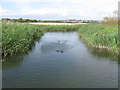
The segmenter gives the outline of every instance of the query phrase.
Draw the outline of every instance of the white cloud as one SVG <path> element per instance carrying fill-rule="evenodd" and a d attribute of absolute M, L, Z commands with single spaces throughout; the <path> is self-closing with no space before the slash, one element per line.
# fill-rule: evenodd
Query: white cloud
<path fill-rule="evenodd" d="M 8 0 L 10 1 L 6 0 L 1 0 L 1 2 L 19 2 L 17 3 L 22 2 L 36 2 L 40 0 Z"/>
<path fill-rule="evenodd" d="M 10 11 L 7 9 L 3 9 L 0 5 L 0 14 Z"/>
<path fill-rule="evenodd" d="M 12 2 L 16 4 L 17 5 L 13 6 L 17 8 L 17 10 L 10 10 L 8 9 L 10 8 L 4 9 L 0 7 L 0 13 L 4 13 L 1 15 L 6 16 L 12 16 L 10 17 L 19 16 L 23 16 L 32 15 L 30 16 L 34 15 L 39 16 L 39 15 L 44 17 L 45 16 L 54 15 L 52 16 L 54 17 L 50 16 L 52 17 L 50 18 L 54 18 L 55 15 L 61 16 L 61 18 L 65 17 L 78 18 L 83 17 L 91 19 L 96 19 L 101 18 L 112 13 L 115 9 L 116 11 L 118 6 L 118 1 L 120 0 L 83 0 L 85 1 L 81 0 L 8 0 L 10 1 L 6 0 L 2 0 L 2 2 Z M 34 7 L 35 5 L 31 5 L 34 3 L 35 4 L 35 2 L 40 4 L 40 6 L 36 8 Z M 42 3 L 41 5 L 42 2 L 45 6 L 41 7 Z M 48 4 L 52 6 L 47 6 L 46 3 L 50 3 Z"/>
<path fill-rule="evenodd" d="M 13 14 L 7 9 L 5 9 L 0 6 L 0 15 L 2 16 L 6 16 L 7 14 L 10 15 Z M 10 14 L 10 13 L 11 13 L 12 14 Z"/>
<path fill-rule="evenodd" d="M 40 9 L 35 9 L 31 10 L 27 11 L 29 10 L 25 10 L 24 9 L 23 14 L 29 15 L 27 14 L 34 14 L 32 15 L 37 14 L 41 15 L 48 14 L 59 14 L 63 16 L 66 15 L 68 15 L 70 11 L 68 8 L 42 8 Z"/>
<path fill-rule="evenodd" d="M 10 1 L 6 0 L 0 0 L 3 2 L 81 2 L 83 0 L 65 0 L 67 1 L 63 0 L 44 0 L 46 1 L 42 0 L 8 0 Z"/>

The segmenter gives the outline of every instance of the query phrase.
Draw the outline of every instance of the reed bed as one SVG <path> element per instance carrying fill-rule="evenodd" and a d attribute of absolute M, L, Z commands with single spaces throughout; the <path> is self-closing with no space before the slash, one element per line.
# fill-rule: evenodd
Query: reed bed
<path fill-rule="evenodd" d="M 17 53 L 21 53 L 28 52 L 32 47 L 35 41 L 40 38 L 43 34 L 43 33 L 39 28 L 39 26 L 33 25 L 24 24 L 14 23 L 2 23 L 2 54 L 4 57 L 8 55 L 12 55 Z"/>
<path fill-rule="evenodd" d="M 2 54 L 5 58 L 8 55 L 12 55 L 14 54 L 28 52 L 32 47 L 33 46 L 35 41 L 39 39 L 43 34 L 45 32 L 59 32 L 74 31 L 78 32 L 78 33 L 83 40 L 85 41 L 88 46 L 91 46 L 95 48 L 106 49 L 112 52 L 118 53 L 119 48 L 118 47 L 119 40 L 118 39 L 118 30 L 117 26 L 112 26 L 97 24 L 78 25 L 33 25 L 29 24 L 11 23 L 2 23 L 2 29 L 0 29 L 2 32 L 2 42 L 0 42 L 1 45 L 2 43 Z"/>
<path fill-rule="evenodd" d="M 78 29 L 81 25 L 37 25 L 42 29 L 40 30 L 44 30 L 46 32 L 60 32 L 73 31 L 77 31 Z"/>
<path fill-rule="evenodd" d="M 116 26 L 109 26 L 98 24 L 100 25 L 96 24 L 97 25 L 93 24 L 89 24 L 91 25 L 85 25 L 79 28 L 78 33 L 83 40 L 85 41 L 88 46 L 92 46 L 92 47 L 100 49 L 107 50 L 111 52 L 113 52 L 117 54 L 118 54 L 118 46 L 119 42 L 118 37 L 118 27 Z"/>

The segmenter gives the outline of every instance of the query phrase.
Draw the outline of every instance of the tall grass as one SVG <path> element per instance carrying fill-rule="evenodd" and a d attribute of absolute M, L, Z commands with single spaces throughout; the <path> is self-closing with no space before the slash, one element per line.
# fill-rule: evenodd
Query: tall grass
<path fill-rule="evenodd" d="M 118 26 L 118 20 L 110 20 L 106 21 L 102 21 L 101 24 L 111 26 Z"/>
<path fill-rule="evenodd" d="M 73 31 L 77 31 L 80 26 L 81 25 L 38 25 L 41 29 L 47 32 L 60 32 Z"/>
<path fill-rule="evenodd" d="M 47 31 L 53 32 L 62 31 L 77 31 L 78 33 L 81 37 L 86 42 L 88 46 L 93 46 L 91 47 L 102 49 L 107 50 L 111 52 L 114 52 L 118 54 L 118 41 L 119 43 L 118 36 L 118 29 L 117 25 L 114 25 L 110 26 L 112 25 L 100 24 L 88 24 L 86 25 L 39 25 L 42 30 Z"/>
<path fill-rule="evenodd" d="M 117 26 L 113 26 L 99 25 L 91 24 L 93 25 L 85 25 L 79 28 L 78 32 L 82 39 L 84 39 L 84 40 L 87 44 L 88 45 L 93 47 L 102 49 L 106 49 L 113 52 L 118 53 L 118 30 Z"/>
<path fill-rule="evenodd" d="M 2 44 L 1 42 L 2 46 L 2 54 L 5 58 L 8 55 L 12 55 L 18 53 L 22 53 L 27 52 L 31 49 L 34 44 L 34 40 L 35 41 L 40 38 L 43 34 L 43 32 L 47 32 L 48 31 L 52 32 L 55 31 L 53 32 L 64 31 L 62 32 L 67 31 L 74 31 L 78 29 L 78 28 L 77 24 L 76 26 L 59 25 L 61 26 L 55 25 L 34 25 L 28 24 L 12 23 L 2 23 Z"/>
<path fill-rule="evenodd" d="M 118 53 L 118 34 L 118 30 L 117 26 L 112 26 L 97 24 L 79 25 L 33 25 L 27 24 L 9 23 L 2 23 L 2 42 L 2 53 L 4 57 L 8 55 L 12 55 L 18 53 L 28 52 L 32 47 L 35 41 L 40 38 L 43 34 L 43 32 L 55 32 L 62 31 L 60 32 L 72 31 L 77 31 L 81 38 L 86 42 L 88 46 L 91 46 L 97 48 L 106 49 L 113 52 Z"/>
<path fill-rule="evenodd" d="M 18 53 L 28 52 L 32 47 L 34 43 L 34 41 L 41 37 L 43 34 L 43 33 L 39 28 L 39 26 L 33 25 L 22 24 L 14 23 L 2 23 L 2 53 L 4 57 L 8 55 L 12 55 Z"/>

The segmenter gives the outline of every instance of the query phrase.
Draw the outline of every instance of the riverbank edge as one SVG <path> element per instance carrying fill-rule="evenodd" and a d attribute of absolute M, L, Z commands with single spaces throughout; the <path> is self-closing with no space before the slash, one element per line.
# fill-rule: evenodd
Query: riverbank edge
<path fill-rule="evenodd" d="M 118 49 L 112 49 L 111 47 L 102 45 L 96 45 L 98 44 L 95 45 L 86 38 L 85 35 L 81 34 L 83 33 L 78 32 L 78 34 L 80 38 L 89 48 L 94 49 L 100 50 L 104 52 L 105 51 L 109 52 L 110 54 L 119 56 L 119 54 L 120 54 Z"/>
<path fill-rule="evenodd" d="M 2 35 L 2 50 L 1 54 L 2 58 L 9 56 L 18 55 L 16 54 L 25 53 L 29 53 L 32 49 L 33 45 L 34 47 L 35 42 L 39 40 L 39 38 L 41 38 L 44 34 L 44 32 L 40 30 L 37 29 L 39 28 L 35 26 L 37 25 L 32 25 L 32 26 L 28 24 L 26 25 L 19 23 L 2 23 L 2 30 L 1 28 Z M 12 33 L 14 33 L 13 36 L 14 38 L 16 34 L 17 35 L 19 36 L 22 35 L 23 37 L 24 38 L 17 39 L 18 38 L 20 37 L 18 37 L 15 39 L 17 40 L 14 40 L 14 42 L 10 44 L 8 43 L 4 45 L 3 44 L 6 40 L 4 40 L 5 37 L 6 39 L 5 35 L 3 39 L 3 36 L 4 30 L 10 31 L 11 30 Z M 9 35 L 12 35 L 8 33 L 10 32 L 5 33 Z M 18 48 L 14 48 L 16 47 L 18 46 Z M 13 39 L 12 37 L 11 41 Z M 22 46 L 19 45 L 22 44 Z M 26 30 L 25 32 L 23 31 Z M 8 29 L 9 27 L 10 29 Z M 22 34 L 23 32 L 23 35 Z M 14 43 L 15 42 L 17 43 Z"/>
<path fill-rule="evenodd" d="M 111 47 L 105 46 L 104 45 L 95 45 L 86 38 L 82 33 L 79 32 L 79 29 L 80 29 L 81 25 L 79 27 L 77 27 L 78 25 L 77 26 L 75 25 L 71 27 L 72 26 L 62 25 L 62 27 L 64 27 L 65 26 L 65 28 L 66 30 L 65 31 L 69 31 L 69 30 L 66 29 L 70 29 L 70 31 L 76 31 L 77 33 L 79 33 L 80 38 L 87 44 L 88 47 L 90 47 L 90 48 L 96 48 L 96 49 L 100 49 L 104 51 L 108 51 L 112 53 L 115 53 L 116 55 L 119 55 L 119 50 L 117 50 L 115 49 L 114 51 Z M 63 29 L 63 28 L 61 28 L 59 29 L 58 27 L 61 27 L 61 26 L 58 25 L 58 26 L 57 25 L 53 25 L 54 26 L 54 28 L 53 27 L 51 27 L 51 25 L 48 25 L 46 26 L 46 25 L 35 25 L 35 26 L 41 26 L 44 27 L 45 26 L 45 28 L 41 28 L 41 27 L 39 27 L 39 29 L 45 29 L 43 32 L 43 34 L 44 32 L 49 32 L 50 31 L 51 32 L 52 28 L 54 32 L 54 28 L 55 28 L 55 31 L 57 29 L 58 31 L 60 31 L 60 29 Z M 47 28 L 47 26 L 50 26 L 48 27 L 49 30 L 46 29 Z M 62 31 L 64 32 L 64 30 L 61 30 Z M 30 24 L 27 24 L 27 25 L 30 25 Z M 72 27 L 74 27 L 72 28 Z M 71 29 L 73 29 L 71 30 Z M 33 26 L 34 26 L 34 25 Z M 83 26 L 83 25 L 82 25 Z M 51 28 L 50 27 L 51 27 Z M 57 27 L 57 28 L 56 28 Z"/>

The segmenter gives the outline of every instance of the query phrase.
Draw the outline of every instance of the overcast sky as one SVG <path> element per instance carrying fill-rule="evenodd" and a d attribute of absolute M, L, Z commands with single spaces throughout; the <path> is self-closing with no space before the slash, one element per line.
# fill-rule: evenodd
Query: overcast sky
<path fill-rule="evenodd" d="M 112 12 L 118 9 L 118 1 L 120 0 L 2 0 L 0 1 L 1 3 L 0 10 L 0 14 L 2 14 L 2 17 L 0 17 L 1 18 L 24 18 L 44 20 L 55 20 L 72 19 L 85 19 L 102 20 L 104 16 L 107 16 L 112 15 Z"/>

